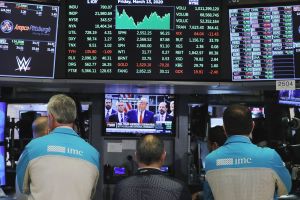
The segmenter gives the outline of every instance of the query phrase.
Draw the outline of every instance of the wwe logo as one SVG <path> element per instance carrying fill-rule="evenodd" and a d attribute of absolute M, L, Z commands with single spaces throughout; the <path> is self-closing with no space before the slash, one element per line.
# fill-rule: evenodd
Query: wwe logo
<path fill-rule="evenodd" d="M 19 68 L 15 69 L 16 71 L 20 71 L 20 73 L 23 69 L 25 73 L 27 70 L 30 70 L 30 67 L 27 66 L 30 64 L 32 58 L 30 56 L 26 61 L 25 57 L 21 57 L 23 58 L 21 60 L 17 55 L 16 57 L 17 63 Z"/>

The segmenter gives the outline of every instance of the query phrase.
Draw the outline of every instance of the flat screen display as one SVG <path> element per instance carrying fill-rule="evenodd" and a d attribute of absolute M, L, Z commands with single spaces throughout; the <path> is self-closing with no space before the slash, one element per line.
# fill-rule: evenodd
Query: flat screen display
<path fill-rule="evenodd" d="M 167 136 L 175 135 L 175 97 L 172 95 L 155 95 L 127 94 L 105 94 L 104 118 L 106 126 L 105 131 L 105 135 L 132 135 L 155 134 Z"/>
<path fill-rule="evenodd" d="M 221 1 L 197 0 L 120 0 L 116 1 L 106 0 L 73 0 L 67 2 L 67 33 L 66 52 L 67 78 L 99 79 L 156 80 L 220 80 L 222 74 L 220 57 L 221 37 Z"/>
<path fill-rule="evenodd" d="M 268 80 L 291 79 L 300 79 L 300 72 L 299 68 L 300 64 L 300 5 L 285 5 L 281 6 L 249 7 L 235 8 L 229 9 L 230 40 L 231 52 L 232 80 L 235 81 L 251 81 Z"/>
<path fill-rule="evenodd" d="M 1 185 L 6 185 L 6 174 L 5 171 L 6 173 L 5 165 L 6 167 L 5 158 L 5 148 L 4 146 L 0 146 L 0 185 L 3 186 Z"/>
<path fill-rule="evenodd" d="M 126 168 L 124 167 L 114 167 L 113 169 L 113 173 L 115 176 L 119 176 L 126 175 Z"/>
<path fill-rule="evenodd" d="M 252 116 L 253 120 L 255 118 L 265 118 L 265 116 L 264 107 L 249 107 L 249 108 L 251 111 Z"/>
<path fill-rule="evenodd" d="M 281 104 L 285 104 L 293 106 L 300 106 L 300 90 L 283 90 L 279 91 L 279 103 Z"/>
<path fill-rule="evenodd" d="M 160 169 L 162 172 L 167 173 L 169 172 L 169 166 L 162 166 Z"/>
<path fill-rule="evenodd" d="M 0 76 L 17 77 L 44 78 L 54 78 L 56 52 L 57 38 L 57 30 L 59 14 L 59 7 L 47 5 L 15 2 L 0 1 L 0 59 L 1 61 Z"/>
<path fill-rule="evenodd" d="M 222 117 L 218 117 L 216 118 L 211 118 L 210 120 L 210 124 L 211 128 L 217 126 L 223 126 L 223 118 Z"/>
<path fill-rule="evenodd" d="M 4 142 L 5 134 L 4 135 L 5 130 L 6 114 L 7 108 L 7 104 L 4 102 L 0 102 L 0 142 Z"/>

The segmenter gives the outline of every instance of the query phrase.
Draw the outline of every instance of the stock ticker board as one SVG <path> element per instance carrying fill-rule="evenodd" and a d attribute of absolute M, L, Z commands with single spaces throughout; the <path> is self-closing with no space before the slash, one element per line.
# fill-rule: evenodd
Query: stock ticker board
<path fill-rule="evenodd" d="M 229 9 L 231 49 L 232 79 L 234 81 L 270 80 L 287 79 L 300 79 L 300 73 L 299 69 L 300 63 L 300 5 L 295 6 L 289 5 L 283 6 L 263 7 L 241 8 Z"/>
<path fill-rule="evenodd" d="M 44 78 L 54 78 L 57 37 L 57 30 L 59 14 L 59 6 L 55 6 L 36 4 L 13 2 L 9 2 L 1 1 L 0 4 L 0 59 L 1 61 L 0 76 L 17 77 Z"/>
<path fill-rule="evenodd" d="M 221 17 L 221 1 L 179 0 L 120 0 L 116 1 L 106 0 L 74 0 L 67 2 L 67 31 L 66 54 L 67 78 L 107 79 L 148 80 L 218 80 L 221 74 L 220 57 L 221 35 L 220 31 Z"/>

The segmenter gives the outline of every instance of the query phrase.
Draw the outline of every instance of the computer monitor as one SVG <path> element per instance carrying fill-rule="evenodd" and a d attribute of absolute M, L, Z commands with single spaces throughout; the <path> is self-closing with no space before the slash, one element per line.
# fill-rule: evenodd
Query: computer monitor
<path fill-rule="evenodd" d="M 280 104 L 284 104 L 292 106 L 298 106 L 296 107 L 300 106 L 300 90 L 283 90 L 279 91 L 279 102 Z"/>
<path fill-rule="evenodd" d="M 174 95 L 150 94 L 105 94 L 105 99 L 104 114 L 103 118 L 105 122 L 105 127 L 104 134 L 112 136 L 115 135 L 130 136 L 148 134 L 155 134 L 165 136 L 175 136 L 175 122 L 176 114 L 174 104 L 175 106 L 176 102 Z"/>
<path fill-rule="evenodd" d="M 0 76 L 13 77 L 47 78 L 54 78 L 56 53 L 59 10 L 59 6 L 51 5 L 47 5 L 35 2 L 30 3 L 26 3 L 19 1 L 0 1 L 0 59 L 1 61 Z"/>
<path fill-rule="evenodd" d="M 216 118 L 211 118 L 210 121 L 210 126 L 211 128 L 217 126 L 223 126 L 223 118 L 222 117 L 218 117 Z"/>
<path fill-rule="evenodd" d="M 5 152 L 5 148 L 4 146 L 0 146 L 0 184 L 1 186 L 6 185 L 6 167 L 5 154 L 6 150 Z"/>
<path fill-rule="evenodd" d="M 7 104 L 4 102 L 0 102 L 0 142 L 4 142 L 5 134 L 5 126 L 6 118 Z"/>
<path fill-rule="evenodd" d="M 229 9 L 230 40 L 231 54 L 232 78 L 233 81 L 253 81 L 289 79 L 300 79 L 300 70 L 298 69 L 300 64 L 300 38 L 299 27 L 300 23 L 299 19 L 300 11 L 300 5 L 291 5 L 286 2 L 282 2 L 278 1 L 276 6 L 265 3 L 264 5 L 258 5 L 238 7 Z"/>
<path fill-rule="evenodd" d="M 249 107 L 249 108 L 251 111 L 252 116 L 253 120 L 255 118 L 265 118 L 265 116 L 264 107 Z"/>

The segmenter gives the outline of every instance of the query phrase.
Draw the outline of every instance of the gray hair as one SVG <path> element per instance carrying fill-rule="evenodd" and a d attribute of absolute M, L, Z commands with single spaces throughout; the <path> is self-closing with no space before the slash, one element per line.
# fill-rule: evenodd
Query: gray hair
<path fill-rule="evenodd" d="M 48 113 L 52 114 L 55 118 L 58 123 L 65 124 L 73 123 L 75 121 L 77 113 L 76 104 L 74 100 L 70 97 L 67 96 L 63 94 L 59 94 L 51 97 L 48 103 L 47 109 Z"/>
<path fill-rule="evenodd" d="M 154 135 L 145 135 L 139 139 L 137 143 L 136 154 L 138 162 L 148 165 L 152 164 L 156 162 L 159 162 L 163 153 L 164 153 L 164 144 L 162 139 Z"/>

